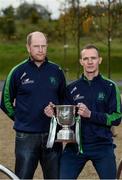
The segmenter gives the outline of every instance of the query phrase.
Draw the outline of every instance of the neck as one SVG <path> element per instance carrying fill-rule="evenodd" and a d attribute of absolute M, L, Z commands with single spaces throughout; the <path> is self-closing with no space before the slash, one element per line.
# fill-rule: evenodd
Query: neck
<path fill-rule="evenodd" d="M 40 67 L 45 61 L 45 59 L 40 61 L 38 60 L 33 59 L 35 58 L 30 57 L 31 61 L 33 61 L 37 67 Z"/>
<path fill-rule="evenodd" d="M 84 72 L 84 75 L 88 78 L 86 79 L 91 80 L 98 75 L 99 72 Z"/>
<path fill-rule="evenodd" d="M 42 62 L 34 61 L 34 63 L 35 63 L 37 67 L 39 67 L 44 63 Z"/>

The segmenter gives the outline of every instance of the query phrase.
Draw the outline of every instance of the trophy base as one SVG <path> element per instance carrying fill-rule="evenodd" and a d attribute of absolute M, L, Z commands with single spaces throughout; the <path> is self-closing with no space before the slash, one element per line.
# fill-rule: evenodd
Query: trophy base
<path fill-rule="evenodd" d="M 76 142 L 75 137 L 73 130 L 70 129 L 66 130 L 68 129 L 64 129 L 60 130 L 57 134 L 57 138 L 56 142 L 60 142 L 71 143 L 75 143 Z"/>
<path fill-rule="evenodd" d="M 70 140 L 60 139 L 56 139 L 55 142 L 63 143 L 67 143 L 65 144 L 70 143 L 76 143 L 76 142 L 75 138 L 74 140 Z"/>

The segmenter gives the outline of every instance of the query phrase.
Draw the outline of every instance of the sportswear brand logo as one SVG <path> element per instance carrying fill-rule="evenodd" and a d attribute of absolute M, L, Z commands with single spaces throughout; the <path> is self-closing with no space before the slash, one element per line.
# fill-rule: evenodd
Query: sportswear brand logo
<path fill-rule="evenodd" d="M 34 83 L 34 80 L 30 80 L 28 77 L 26 80 L 25 78 L 22 82 L 23 86 L 25 84 L 30 84 Z"/>
<path fill-rule="evenodd" d="M 77 90 L 77 89 L 76 85 L 71 91 L 70 93 L 72 94 L 73 92 Z"/>
<path fill-rule="evenodd" d="M 74 101 L 82 99 L 84 99 L 84 96 L 80 96 L 80 94 L 78 94 L 73 97 Z"/>
<path fill-rule="evenodd" d="M 26 76 L 27 73 L 25 71 L 20 78 L 21 79 Z"/>

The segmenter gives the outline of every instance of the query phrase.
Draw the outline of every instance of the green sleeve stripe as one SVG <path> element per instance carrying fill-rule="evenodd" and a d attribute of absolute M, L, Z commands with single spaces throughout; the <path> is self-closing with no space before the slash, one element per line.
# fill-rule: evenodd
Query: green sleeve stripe
<path fill-rule="evenodd" d="M 116 85 L 115 83 L 116 96 L 117 108 L 116 112 L 117 111 L 116 113 L 113 113 L 110 115 L 107 114 L 107 125 L 111 125 L 113 121 L 116 121 L 114 120 L 118 119 L 122 117 L 122 113 L 120 111 L 120 106 L 121 106 L 120 102 L 121 102 L 119 89 Z"/>
<path fill-rule="evenodd" d="M 118 112 L 114 113 L 110 114 L 112 115 L 106 114 L 107 116 L 107 125 L 111 125 L 113 120 L 114 122 L 117 118 L 118 119 L 122 117 L 122 113 L 120 111 L 121 103 L 120 105 L 121 101 L 120 92 L 118 87 L 115 82 L 109 79 L 104 77 L 105 76 L 101 76 L 103 77 L 103 79 L 107 80 L 112 83 L 114 84 L 116 92 L 116 98 L 117 106 L 117 110 L 116 111 Z"/>
<path fill-rule="evenodd" d="M 117 112 L 118 112 L 122 111 L 120 110 L 121 104 L 121 100 L 119 88 L 116 86 L 115 85 L 116 90 L 116 94 L 117 104 Z"/>
<path fill-rule="evenodd" d="M 17 68 L 21 65 L 27 62 L 27 59 L 17 65 L 13 68 L 12 69 L 8 75 L 7 79 L 6 80 L 4 91 L 4 103 L 5 107 L 8 112 L 7 114 L 10 118 L 11 117 L 14 115 L 14 108 L 12 103 L 11 102 L 10 97 L 10 93 L 9 89 L 11 77 L 13 73 L 16 69 Z"/>
<path fill-rule="evenodd" d="M 122 113 L 120 112 L 120 108 L 121 104 L 120 103 L 121 101 L 120 96 L 119 89 L 115 84 L 116 94 L 116 98 L 117 106 L 117 110 L 116 111 L 118 112 L 114 113 L 113 113 L 110 115 L 107 114 L 107 125 L 111 125 L 113 120 L 114 122 L 117 118 L 118 119 L 122 117 Z"/>
<path fill-rule="evenodd" d="M 118 119 L 122 117 L 122 113 L 112 113 L 111 115 L 107 114 L 106 113 L 107 117 L 107 125 L 110 126 L 114 120 L 115 121 L 117 119 Z"/>

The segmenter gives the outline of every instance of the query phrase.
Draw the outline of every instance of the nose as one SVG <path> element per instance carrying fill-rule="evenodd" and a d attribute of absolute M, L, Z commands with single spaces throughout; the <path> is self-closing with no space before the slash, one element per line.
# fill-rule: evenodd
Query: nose
<path fill-rule="evenodd" d="M 41 46 L 39 46 L 39 51 L 42 52 L 43 51 L 43 47 Z"/>
<path fill-rule="evenodd" d="M 88 61 L 88 63 L 93 63 L 93 62 L 92 58 L 89 58 Z"/>

